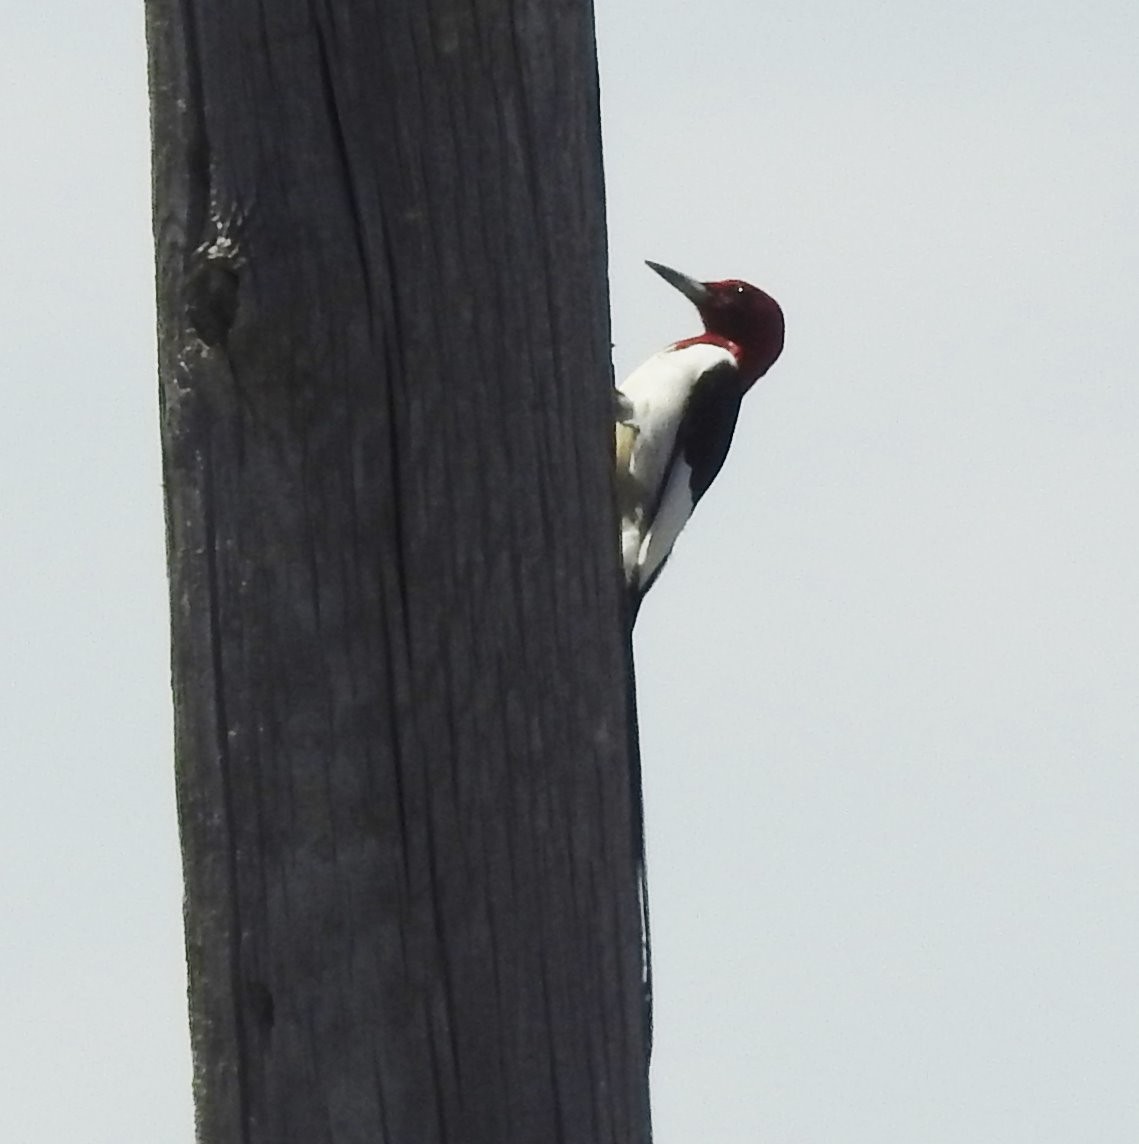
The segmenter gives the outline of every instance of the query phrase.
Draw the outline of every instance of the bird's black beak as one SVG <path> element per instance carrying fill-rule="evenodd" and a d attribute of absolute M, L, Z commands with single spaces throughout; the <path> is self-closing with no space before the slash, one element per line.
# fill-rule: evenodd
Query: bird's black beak
<path fill-rule="evenodd" d="M 647 260 L 646 265 L 679 291 L 695 305 L 699 308 L 711 300 L 711 295 L 707 287 L 702 283 L 666 266 Z"/>

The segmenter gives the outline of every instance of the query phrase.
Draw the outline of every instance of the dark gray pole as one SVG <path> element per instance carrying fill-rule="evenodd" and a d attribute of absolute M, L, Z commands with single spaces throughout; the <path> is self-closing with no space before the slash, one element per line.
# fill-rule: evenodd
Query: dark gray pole
<path fill-rule="evenodd" d="M 612 499 L 605 229 L 592 9 L 589 0 L 148 0 L 162 416 L 173 628 L 173 681 L 198 1136 L 205 1144 L 427 1144 L 640 1144 L 649 1137 L 636 866 L 636 741 Z"/>

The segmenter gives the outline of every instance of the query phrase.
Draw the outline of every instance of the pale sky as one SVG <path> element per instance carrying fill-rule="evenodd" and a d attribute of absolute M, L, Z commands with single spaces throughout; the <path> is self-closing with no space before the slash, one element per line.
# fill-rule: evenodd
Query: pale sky
<path fill-rule="evenodd" d="M 640 615 L 637 644 L 657 981 L 654 1115 L 657 1144 L 1132 1144 L 1139 1139 L 1139 557 L 1139 392 L 1135 386 L 1139 261 L 1139 9 L 1122 2 L 1075 5 L 599 0 L 616 369 L 696 329 L 689 305 L 641 265 L 649 257 L 699 277 L 747 277 L 785 305 L 786 354 L 747 400 L 732 454 Z M 0 319 L 4 347 L 2 631 L 0 973 L 7 987 L 0 1023 L 0 1139 L 13 1144 L 191 1144 L 192 1131 L 168 688 L 166 597 L 155 381 L 145 62 L 141 5 L 5 0 L 0 60 L 6 133 Z"/>

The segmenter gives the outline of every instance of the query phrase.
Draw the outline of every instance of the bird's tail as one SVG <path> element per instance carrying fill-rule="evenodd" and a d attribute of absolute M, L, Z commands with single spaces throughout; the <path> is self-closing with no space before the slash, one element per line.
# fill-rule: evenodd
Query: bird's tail
<path fill-rule="evenodd" d="M 644 593 L 635 582 L 628 587 L 628 605 L 629 625 L 631 629 L 635 625 L 640 606 L 644 598 Z"/>

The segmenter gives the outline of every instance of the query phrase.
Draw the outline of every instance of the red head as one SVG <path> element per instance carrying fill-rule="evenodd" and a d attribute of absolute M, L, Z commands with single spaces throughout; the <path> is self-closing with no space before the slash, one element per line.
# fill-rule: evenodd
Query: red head
<path fill-rule="evenodd" d="M 702 283 L 669 268 L 650 261 L 646 264 L 687 297 L 698 309 L 708 334 L 727 340 L 738 348 L 739 366 L 745 390 L 766 373 L 780 355 L 784 342 L 784 318 L 779 304 L 762 290 L 740 280 L 728 280 Z"/>

